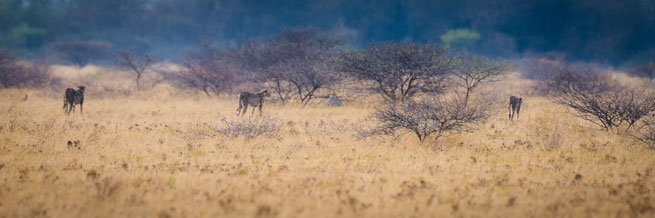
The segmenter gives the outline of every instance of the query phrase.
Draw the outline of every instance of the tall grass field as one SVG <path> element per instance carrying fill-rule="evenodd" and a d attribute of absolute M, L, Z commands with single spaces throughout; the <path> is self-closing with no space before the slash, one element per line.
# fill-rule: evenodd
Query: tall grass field
<path fill-rule="evenodd" d="M 262 114 L 236 116 L 238 94 L 213 96 L 178 89 L 164 82 L 139 93 L 134 92 L 133 81 L 129 74 L 99 67 L 74 68 L 59 66 L 53 73 L 61 85 L 42 89 L 0 89 L 0 217 L 651 217 L 655 216 L 655 152 L 627 133 L 606 132 L 570 114 L 567 109 L 531 92 L 531 81 L 513 74 L 504 81 L 490 84 L 482 89 L 494 91 L 499 97 L 491 117 L 472 130 L 421 142 L 410 132 L 401 132 L 395 136 L 361 137 L 359 132 L 376 126 L 372 114 L 380 103 L 344 99 L 344 107 L 324 107 L 322 98 L 306 106 L 265 102 Z M 87 85 L 83 115 L 78 109 L 68 116 L 62 111 L 64 87 L 76 87 L 81 82 Z M 519 120 L 509 121 L 507 117 L 507 100 L 511 94 L 524 97 Z M 625 77 L 627 83 L 637 79 Z"/>

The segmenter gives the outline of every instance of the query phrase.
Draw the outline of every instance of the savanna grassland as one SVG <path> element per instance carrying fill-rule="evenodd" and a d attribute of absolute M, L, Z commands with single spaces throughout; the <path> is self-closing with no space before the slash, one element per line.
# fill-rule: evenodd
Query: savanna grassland
<path fill-rule="evenodd" d="M 608 133 L 570 115 L 566 109 L 545 98 L 531 95 L 530 82 L 515 75 L 486 87 L 501 97 L 492 116 L 475 130 L 420 142 L 410 132 L 394 137 L 359 137 L 358 132 L 374 125 L 371 115 L 377 105 L 345 100 L 345 107 L 325 108 L 320 98 L 308 106 L 265 104 L 263 116 L 236 117 L 237 96 L 208 96 L 181 91 L 164 83 L 136 95 L 106 94 L 132 84 L 121 73 L 105 74 L 91 70 L 64 76 L 66 72 L 54 72 L 71 88 L 77 83 L 70 78 L 84 77 L 88 85 L 83 114 L 66 115 L 62 112 L 63 90 L 50 88 L 40 90 L 4 89 L 0 93 L 0 217 L 364 217 L 651 217 L 655 216 L 655 152 L 626 134 Z M 261 135 L 252 137 L 221 134 L 226 123 L 265 122 L 273 128 Z M 523 95 L 524 104 L 518 121 L 508 122 L 505 102 L 509 94 Z M 29 97 L 27 101 L 19 101 L 26 93 Z"/>

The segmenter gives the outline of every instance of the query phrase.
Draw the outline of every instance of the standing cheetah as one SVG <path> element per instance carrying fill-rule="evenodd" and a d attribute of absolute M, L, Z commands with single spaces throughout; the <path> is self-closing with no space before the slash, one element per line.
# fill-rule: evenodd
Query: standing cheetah
<path fill-rule="evenodd" d="M 249 105 L 255 107 L 259 107 L 260 116 L 262 112 L 263 101 L 264 97 L 269 97 L 270 95 L 268 91 L 269 90 L 264 89 L 260 91 L 255 93 L 246 92 L 242 92 L 239 97 L 239 107 L 237 110 L 237 115 L 240 115 L 246 112 Z M 254 109 L 255 111 L 254 107 L 251 115 L 251 116 L 254 115 Z"/>
<path fill-rule="evenodd" d="M 509 107 L 509 113 L 508 113 L 510 121 L 511 119 L 512 121 L 515 114 L 518 120 L 519 117 L 519 114 L 522 101 L 522 98 L 519 98 L 515 96 L 511 96 L 510 98 Z"/>
<path fill-rule="evenodd" d="M 63 108 L 66 113 L 70 114 L 71 111 L 75 112 L 74 111 L 75 105 L 78 104 L 80 105 L 80 113 L 84 114 L 83 113 L 83 106 L 85 87 L 83 86 L 78 86 L 78 90 L 75 90 L 71 88 L 67 88 L 65 92 L 64 101 L 64 106 Z"/>

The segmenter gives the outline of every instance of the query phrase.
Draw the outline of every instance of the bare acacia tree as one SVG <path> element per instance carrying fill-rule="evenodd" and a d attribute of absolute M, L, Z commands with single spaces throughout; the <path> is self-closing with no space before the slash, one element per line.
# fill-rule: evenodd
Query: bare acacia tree
<path fill-rule="evenodd" d="M 248 72 L 252 75 L 252 80 L 256 82 L 263 83 L 276 93 L 279 100 L 284 104 L 291 96 L 292 92 L 290 84 L 284 79 L 284 74 L 280 71 L 271 69 L 288 58 L 290 50 L 284 49 L 282 45 L 278 43 L 268 42 L 249 42 L 244 44 L 241 48 L 232 52 L 231 56 L 240 66 L 240 68 Z"/>
<path fill-rule="evenodd" d="M 502 79 L 505 74 L 509 72 L 512 68 L 510 62 L 496 60 L 476 55 L 468 54 L 464 54 L 453 59 L 453 68 L 452 75 L 454 79 L 454 83 L 465 90 L 464 104 L 468 104 L 470 96 L 475 89 L 482 83 L 498 81 Z"/>
<path fill-rule="evenodd" d="M 651 149 L 655 149 L 655 119 L 652 115 L 651 117 L 645 121 L 644 122 L 644 126 L 640 129 L 639 133 L 635 136 L 634 137 L 638 140 L 647 145 Z"/>
<path fill-rule="evenodd" d="M 628 132 L 635 123 L 655 110 L 655 95 L 651 92 L 645 91 L 623 86 L 620 84 L 607 73 L 594 68 L 587 67 L 583 68 L 578 68 L 567 66 L 558 68 L 542 81 L 544 87 L 548 87 L 548 92 L 557 103 L 569 107 L 573 115 L 597 125 L 601 127 L 606 131 L 615 129 L 618 133 L 621 126 L 626 123 L 625 132 Z"/>
<path fill-rule="evenodd" d="M 318 90 L 328 87 L 339 82 L 341 78 L 332 70 L 331 65 L 332 55 L 328 52 L 320 50 L 316 48 L 306 48 L 312 51 L 307 51 L 305 56 L 293 59 L 287 60 L 277 65 L 271 69 L 277 75 L 281 75 L 283 80 L 289 83 L 293 89 L 300 103 L 306 105 L 311 101 Z"/>
<path fill-rule="evenodd" d="M 155 61 L 154 56 L 146 54 L 140 55 L 131 53 L 127 51 L 120 51 L 116 53 L 116 64 L 122 68 L 127 69 L 134 73 L 136 77 L 135 82 L 136 82 L 137 90 L 140 91 L 141 89 L 140 80 L 144 74 L 152 65 Z"/>
<path fill-rule="evenodd" d="M 226 93 L 231 93 L 240 80 L 240 76 L 238 68 L 233 65 L 229 60 L 223 57 L 215 51 L 210 49 L 199 53 L 190 55 L 181 62 L 181 69 L 169 76 L 174 81 L 175 81 L 182 86 L 203 91 L 208 95 L 211 93 L 215 94 Z"/>
<path fill-rule="evenodd" d="M 232 58 L 236 59 L 243 69 L 254 73 L 254 80 L 269 86 L 276 94 L 280 101 L 284 104 L 287 100 L 295 95 L 301 103 L 306 104 L 311 101 L 315 91 L 332 83 L 326 78 L 331 78 L 325 67 L 327 59 L 336 46 L 344 42 L 337 36 L 309 28 L 298 29 L 293 28 L 284 30 L 270 40 L 262 42 L 250 42 L 232 52 Z"/>
<path fill-rule="evenodd" d="M 433 93 L 437 93 L 442 91 L 444 87 L 444 78 L 450 67 L 449 61 L 445 56 L 446 49 L 430 44 L 406 43 L 408 42 L 398 43 L 391 42 L 382 44 L 372 44 L 362 50 L 342 51 L 338 60 L 340 70 L 347 73 L 360 80 L 365 81 L 372 82 L 371 90 L 379 94 L 386 100 L 394 102 L 405 101 L 409 99 L 419 92 Z"/>
<path fill-rule="evenodd" d="M 368 133 L 372 135 L 378 134 L 383 135 L 394 135 L 396 131 L 401 129 L 408 130 L 415 134 L 421 142 L 433 134 L 437 140 L 446 133 L 455 133 L 470 129 L 476 124 L 484 120 L 489 116 L 488 109 L 485 105 L 464 106 L 462 101 L 446 99 L 437 99 L 439 100 L 423 101 L 417 102 L 411 101 L 407 101 L 400 106 L 389 102 L 384 109 L 378 109 L 373 116 L 382 124 Z"/>
<path fill-rule="evenodd" d="M 633 88 L 627 88 L 624 91 L 620 92 L 620 99 L 618 99 L 620 109 L 619 110 L 620 115 L 622 120 L 627 124 L 626 132 L 628 132 L 632 126 L 640 120 L 655 111 L 655 94 L 651 91 L 641 90 L 637 90 Z"/>

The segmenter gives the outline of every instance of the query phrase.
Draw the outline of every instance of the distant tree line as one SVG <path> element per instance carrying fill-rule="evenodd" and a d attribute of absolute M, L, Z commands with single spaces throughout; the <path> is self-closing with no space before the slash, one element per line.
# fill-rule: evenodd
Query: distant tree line
<path fill-rule="evenodd" d="M 338 32 L 350 43 L 362 46 L 371 42 L 400 41 L 404 40 L 444 44 L 451 47 L 494 56 L 551 52 L 562 53 L 567 59 L 589 60 L 603 63 L 618 64 L 628 60 L 646 60 L 655 53 L 655 0 L 582 0 L 578 1 L 560 0 L 543 1 L 535 0 L 525 0 L 395 1 L 390 0 L 376 1 L 355 0 L 349 1 L 322 0 L 318 1 L 289 0 L 283 1 L 229 0 L 26 0 L 0 0 L 0 46 L 12 47 L 22 57 L 31 57 L 48 52 L 54 43 L 81 41 L 105 42 L 111 45 L 113 49 L 133 51 L 139 53 L 151 53 L 163 58 L 179 58 L 204 41 L 223 47 L 234 47 L 252 39 L 265 39 L 285 28 L 310 26 L 323 30 Z"/>

